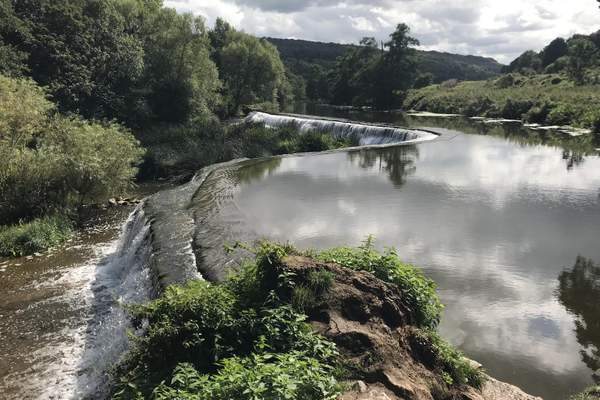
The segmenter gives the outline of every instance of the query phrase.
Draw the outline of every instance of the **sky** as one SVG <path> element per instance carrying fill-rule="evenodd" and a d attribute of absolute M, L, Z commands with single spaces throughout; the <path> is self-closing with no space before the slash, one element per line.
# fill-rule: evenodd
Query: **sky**
<path fill-rule="evenodd" d="M 539 50 L 557 36 L 568 37 L 575 33 L 589 33 L 600 29 L 600 11 L 597 0 L 354 0 L 166 0 L 164 4 L 181 12 L 189 12 L 204 16 L 211 27 L 217 17 L 222 17 L 238 29 L 260 36 L 301 39 L 327 42 L 356 43 L 364 36 L 372 36 L 384 41 L 398 23 L 403 22 L 411 27 L 413 36 L 420 40 L 423 50 L 435 50 L 492 57 L 503 63 L 508 63 L 524 51 L 530 49 Z"/>

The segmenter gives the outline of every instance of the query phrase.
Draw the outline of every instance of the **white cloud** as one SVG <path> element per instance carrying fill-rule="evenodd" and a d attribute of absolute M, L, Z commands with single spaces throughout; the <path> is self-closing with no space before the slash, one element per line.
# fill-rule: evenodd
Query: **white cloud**
<path fill-rule="evenodd" d="M 451 2 L 440 0 L 417 1 L 413 0 L 394 1 L 390 0 L 310 0 L 294 1 L 264 0 L 167 0 L 165 4 L 182 12 L 191 12 L 204 16 L 211 25 L 218 16 L 224 18 L 238 28 L 250 33 L 267 36 L 297 38 L 329 42 L 352 43 L 358 42 L 363 35 L 373 36 L 381 40 L 385 39 L 396 24 L 404 22 L 411 26 L 414 35 L 421 41 L 423 49 L 489 56 L 507 63 L 524 51 L 530 49 L 539 50 L 557 36 L 567 36 L 577 33 L 589 33 L 599 28 L 600 14 L 596 2 L 589 0 L 539 0 L 528 2 L 520 0 L 458 0 Z"/>

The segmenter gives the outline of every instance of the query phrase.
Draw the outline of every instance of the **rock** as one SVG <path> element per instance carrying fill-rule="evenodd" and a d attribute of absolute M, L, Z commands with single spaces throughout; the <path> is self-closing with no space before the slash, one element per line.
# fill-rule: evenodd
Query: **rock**
<path fill-rule="evenodd" d="M 430 356 L 431 350 L 427 345 L 415 339 L 419 330 L 413 325 L 416 318 L 406 298 L 396 285 L 385 282 L 366 272 L 350 270 L 333 263 L 322 263 L 303 256 L 288 256 L 278 265 L 274 265 L 276 276 L 285 273 L 293 279 L 295 285 L 303 285 L 311 271 L 325 270 L 331 273 L 334 279 L 326 294 L 326 300 L 315 310 L 308 313 L 308 320 L 317 332 L 335 342 L 341 355 L 348 364 L 358 366 L 361 380 L 352 382 L 351 389 L 342 395 L 341 400 L 431 400 L 439 398 L 470 400 L 539 400 L 515 387 L 490 378 L 481 390 L 466 386 L 448 386 L 437 371 Z M 481 364 L 468 360 L 476 368 L 481 368 Z M 286 297 L 284 292 L 278 294 Z"/>
<path fill-rule="evenodd" d="M 33 256 L 29 255 L 31 256 L 27 256 L 25 257 L 26 259 L 27 260 L 33 260 Z"/>
<path fill-rule="evenodd" d="M 108 204 L 111 206 L 116 206 L 118 205 L 117 200 L 118 199 L 112 198 L 111 198 L 108 200 Z"/>
<path fill-rule="evenodd" d="M 593 379 L 598 382 L 600 382 L 600 369 L 596 370 L 592 375 Z"/>
<path fill-rule="evenodd" d="M 41 253 L 35 252 L 34 255 L 36 257 L 40 257 L 43 255 Z"/>

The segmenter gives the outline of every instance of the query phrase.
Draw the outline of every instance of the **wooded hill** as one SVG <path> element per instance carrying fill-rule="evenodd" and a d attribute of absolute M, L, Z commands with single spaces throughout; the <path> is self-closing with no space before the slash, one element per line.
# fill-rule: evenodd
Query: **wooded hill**
<path fill-rule="evenodd" d="M 449 79 L 470 80 L 483 80 L 499 75 L 503 65 L 491 58 L 468 55 L 469 56 L 433 51 L 417 51 L 419 60 L 418 70 L 422 73 L 429 73 L 433 75 L 433 82 L 438 83 Z M 316 42 L 303 40 L 291 39 L 265 38 L 278 48 L 282 60 L 296 73 L 306 78 L 307 71 L 313 69 L 321 67 L 327 69 L 333 65 L 338 57 L 342 56 L 347 50 L 357 47 L 353 45 L 333 43 Z"/>

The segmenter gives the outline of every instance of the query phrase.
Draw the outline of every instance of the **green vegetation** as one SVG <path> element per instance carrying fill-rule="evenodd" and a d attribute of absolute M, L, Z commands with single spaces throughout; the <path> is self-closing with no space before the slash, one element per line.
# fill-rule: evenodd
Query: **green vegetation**
<path fill-rule="evenodd" d="M 300 85 L 293 85 L 297 87 L 303 84 L 306 98 L 312 101 L 332 103 L 332 75 L 337 59 L 343 57 L 348 53 L 356 50 L 358 46 L 344 44 L 313 42 L 304 40 L 290 39 L 267 38 L 267 40 L 277 46 L 283 62 L 290 71 L 302 80 Z M 424 51 L 416 50 L 416 57 L 417 69 L 420 73 L 418 78 L 422 81 L 423 77 L 431 77 L 427 84 L 444 82 L 449 79 L 478 80 L 491 78 L 499 75 L 502 65 L 492 59 L 475 56 L 468 56 L 432 51 Z M 301 94 L 295 98 L 303 98 Z"/>
<path fill-rule="evenodd" d="M 128 130 L 114 123 L 89 122 L 75 116 L 65 116 L 58 113 L 53 104 L 47 100 L 45 91 L 28 79 L 0 77 L 0 230 L 2 231 L 0 253 L 6 255 L 26 255 L 53 246 L 68 237 L 72 226 L 61 217 L 34 219 L 75 209 L 85 203 L 103 200 L 112 194 L 127 189 L 136 173 L 142 152 L 137 142 Z M 12 227 L 2 227 L 16 222 L 20 223 Z"/>
<path fill-rule="evenodd" d="M 364 105 L 387 110 L 401 106 L 406 92 L 412 85 L 416 75 L 416 52 L 411 46 L 419 45 L 419 41 L 409 36 L 409 27 L 404 24 L 399 24 L 394 32 L 390 34 L 390 40 L 382 45 L 381 50 L 375 38 L 365 37 L 360 41 L 360 45 L 337 60 L 335 68 L 332 72 L 332 104 L 351 105 Z"/>
<path fill-rule="evenodd" d="M 405 294 L 408 303 L 415 312 L 417 326 L 434 329 L 440 320 L 443 307 L 436 293 L 436 286 L 434 282 L 426 277 L 417 269 L 413 266 L 402 262 L 397 255 L 395 249 L 386 249 L 382 255 L 374 249 L 372 238 L 370 237 L 359 248 L 343 247 L 331 249 L 315 254 L 317 259 L 327 262 L 334 262 L 351 269 L 371 272 L 379 279 L 396 284 Z"/>
<path fill-rule="evenodd" d="M 482 116 L 496 118 L 521 119 L 526 122 L 553 125 L 562 125 L 571 124 L 577 126 L 591 128 L 598 132 L 600 127 L 600 114 L 598 110 L 600 105 L 599 86 L 595 85 L 578 86 L 560 74 L 527 76 L 516 74 L 508 74 L 494 80 L 480 81 L 457 82 L 451 85 L 434 85 L 411 91 L 404 104 L 406 109 L 444 113 L 455 113 L 467 116 Z"/>
<path fill-rule="evenodd" d="M 160 298 L 144 305 L 130 307 L 136 326 L 146 325 L 145 332 L 140 336 L 132 336 L 133 348 L 116 371 L 119 379 L 113 391 L 113 399 L 157 398 L 208 399 L 336 399 L 342 390 L 338 380 L 343 378 L 344 362 L 333 343 L 314 333 L 306 321 L 305 313 L 327 299 L 327 294 L 334 280 L 332 273 L 322 270 L 311 271 L 303 286 L 296 285 L 293 276 L 277 268 L 285 256 L 301 253 L 289 246 L 264 242 L 255 248 L 239 245 L 256 253 L 254 262 L 246 262 L 240 272 L 221 284 L 210 284 L 204 281 L 193 281 L 182 287 L 169 287 Z M 359 249 L 344 248 L 308 253 L 330 261 L 332 256 L 351 268 L 383 274 L 389 268 L 388 280 L 399 284 L 405 293 L 414 294 L 419 292 L 422 300 L 410 299 L 415 306 L 437 305 L 435 311 L 430 307 L 419 315 L 428 315 L 430 319 L 421 321 L 423 326 L 435 326 L 441 308 L 433 284 L 413 267 L 401 263 L 392 251 L 378 255 L 370 240 Z M 482 376 L 465 362 L 461 354 L 427 329 L 419 337 L 435 360 L 436 368 L 447 377 L 447 384 L 479 385 Z"/>
<path fill-rule="evenodd" d="M 0 256 L 23 256 L 33 254 L 61 244 L 71 236 L 72 232 L 72 224 L 69 218 L 62 216 L 51 216 L 33 220 L 32 222 L 20 224 L 8 227 L 0 227 Z"/>
<path fill-rule="evenodd" d="M 358 145 L 358 138 L 352 139 L 337 139 L 328 133 L 317 131 L 311 131 L 299 134 L 298 128 L 293 124 L 282 127 L 270 129 L 261 124 L 246 123 L 231 127 L 226 131 L 227 153 L 226 158 L 251 157 L 256 157 L 304 152 L 314 152 Z"/>
<path fill-rule="evenodd" d="M 148 321 L 148 327 L 144 336 L 134 337 L 134 347 L 119 372 L 121 378 L 113 397 L 119 399 L 147 397 L 152 393 L 159 398 L 170 398 L 175 393 L 185 399 L 250 399 L 264 398 L 283 399 L 335 399 L 341 391 L 335 377 L 335 366 L 338 355 L 334 344 L 317 335 L 305 321 L 305 317 L 276 295 L 278 285 L 285 285 L 285 277 L 273 277 L 273 261 L 285 255 L 289 248 L 265 243 L 257 251 L 256 261 L 247 264 L 240 274 L 219 285 L 198 281 L 189 282 L 185 287 L 169 287 L 161 298 L 146 305 L 133 307 L 132 312 L 137 322 Z"/>
<path fill-rule="evenodd" d="M 479 388 L 484 384 L 484 377 L 479 370 L 475 369 L 462 353 L 443 340 L 436 331 L 429 329 L 425 329 L 417 332 L 412 339 L 418 343 L 420 348 L 426 350 L 424 356 L 430 359 L 435 367 L 439 370 L 447 384 L 451 385 L 454 384 L 468 385 Z"/>
<path fill-rule="evenodd" d="M 531 50 L 525 52 L 503 69 L 504 75 L 498 78 L 485 81 L 448 81 L 439 85 L 426 86 L 418 85 L 411 91 L 404 104 L 405 109 L 446 113 L 457 113 L 469 116 L 480 116 L 496 118 L 521 119 L 525 122 L 552 125 L 570 125 L 589 128 L 596 134 L 596 142 L 600 141 L 600 97 L 598 97 L 600 80 L 600 31 L 589 35 L 575 35 L 567 40 L 560 38 L 554 40 L 538 53 Z"/>
<path fill-rule="evenodd" d="M 568 400 L 599 400 L 600 398 L 600 386 L 593 386 L 576 395 L 571 396 Z"/>

